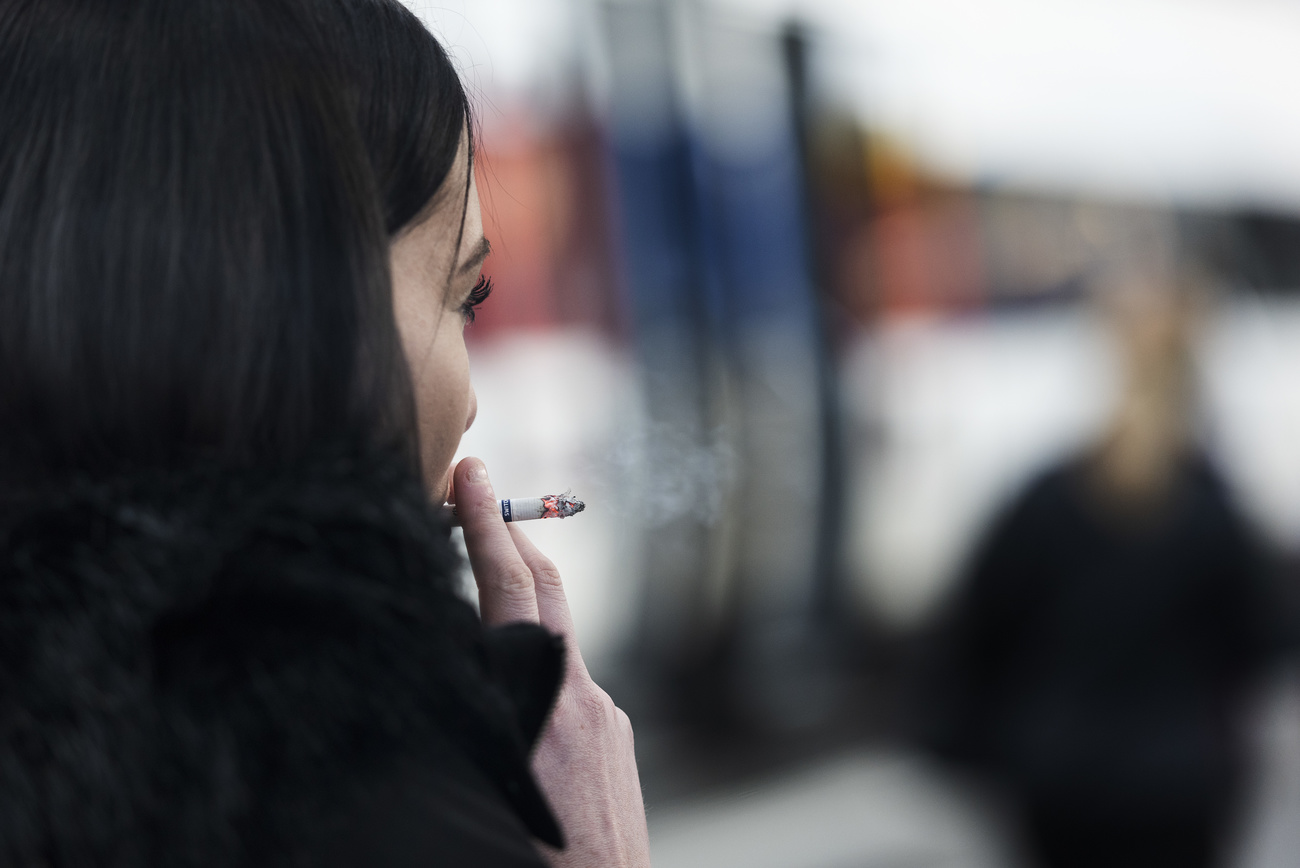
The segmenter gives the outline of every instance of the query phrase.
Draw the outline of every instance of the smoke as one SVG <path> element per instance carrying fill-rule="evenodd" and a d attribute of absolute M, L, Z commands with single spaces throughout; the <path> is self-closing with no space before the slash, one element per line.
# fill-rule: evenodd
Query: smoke
<path fill-rule="evenodd" d="M 708 432 L 693 432 L 663 423 L 651 423 L 633 429 L 614 443 L 605 454 L 596 458 L 598 477 L 611 480 L 618 491 L 613 501 L 617 511 L 648 527 L 661 527 L 682 519 L 713 526 L 720 517 L 738 477 L 739 459 L 731 438 L 722 425 Z"/>

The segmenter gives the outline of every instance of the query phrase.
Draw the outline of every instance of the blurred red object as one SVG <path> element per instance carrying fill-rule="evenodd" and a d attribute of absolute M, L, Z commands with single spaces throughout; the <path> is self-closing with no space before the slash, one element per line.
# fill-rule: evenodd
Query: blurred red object
<path fill-rule="evenodd" d="M 500 331 L 543 329 L 577 325 L 591 327 L 608 334 L 621 334 L 623 318 L 608 194 L 603 136 L 595 124 L 583 116 L 544 130 L 520 112 L 486 129 L 479 142 L 476 169 L 486 232 L 494 247 L 483 273 L 493 279 L 496 291 L 510 298 L 509 305 L 488 305 L 468 336 L 477 341 Z"/>

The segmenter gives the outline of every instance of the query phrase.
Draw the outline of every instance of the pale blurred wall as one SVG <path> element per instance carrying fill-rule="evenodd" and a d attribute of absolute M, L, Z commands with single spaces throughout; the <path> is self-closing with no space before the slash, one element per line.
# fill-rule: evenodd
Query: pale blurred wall
<path fill-rule="evenodd" d="M 845 364 L 845 387 L 859 449 L 852 501 L 852 556 L 861 604 L 900 628 L 915 625 L 957 577 L 970 548 L 1000 505 L 1034 472 L 1087 442 L 1105 423 L 1117 385 L 1116 364 L 1107 334 L 1094 313 L 1078 305 L 977 317 L 913 319 L 887 323 L 860 340 Z M 1300 299 L 1240 296 L 1226 299 L 1206 324 L 1200 351 L 1203 402 L 1201 439 L 1226 472 L 1241 503 L 1273 543 L 1300 551 Z"/>
<path fill-rule="evenodd" d="M 1300 115 L 1294 108 L 1294 82 L 1300 79 L 1300 5 L 1288 0 L 911 0 L 714 0 L 717 4 L 759 10 L 775 21 L 794 13 L 824 32 L 825 76 L 837 97 L 876 127 L 901 140 L 936 174 L 981 185 L 1098 195 L 1129 200 L 1209 205 L 1252 203 L 1294 209 L 1300 204 Z"/>

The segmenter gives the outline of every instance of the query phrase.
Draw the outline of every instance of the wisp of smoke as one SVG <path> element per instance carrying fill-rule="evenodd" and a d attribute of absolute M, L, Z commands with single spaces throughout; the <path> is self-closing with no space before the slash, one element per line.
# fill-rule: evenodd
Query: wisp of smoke
<path fill-rule="evenodd" d="M 706 432 L 691 432 L 663 423 L 651 423 L 617 439 L 607 454 L 597 458 L 599 477 L 611 480 L 620 491 L 614 500 L 629 517 L 646 526 L 660 527 L 682 519 L 708 525 L 716 524 L 735 484 L 738 470 L 738 455 L 726 431 L 722 426 Z"/>

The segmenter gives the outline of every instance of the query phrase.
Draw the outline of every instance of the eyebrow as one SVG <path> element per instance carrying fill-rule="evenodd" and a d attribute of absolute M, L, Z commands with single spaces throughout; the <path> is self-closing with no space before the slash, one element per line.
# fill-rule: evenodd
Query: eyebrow
<path fill-rule="evenodd" d="M 486 237 L 481 237 L 478 242 L 472 254 L 458 269 L 459 274 L 464 274 L 481 268 L 485 260 L 491 251 L 491 245 Z"/>

